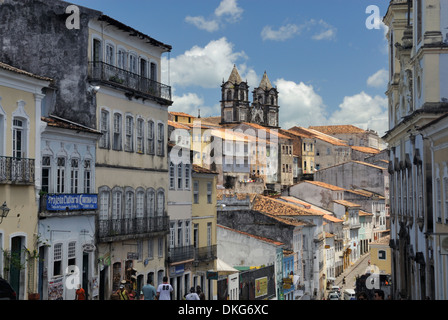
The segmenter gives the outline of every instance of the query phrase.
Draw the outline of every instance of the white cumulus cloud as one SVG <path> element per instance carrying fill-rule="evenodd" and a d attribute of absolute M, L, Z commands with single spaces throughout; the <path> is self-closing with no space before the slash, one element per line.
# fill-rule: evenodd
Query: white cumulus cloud
<path fill-rule="evenodd" d="M 257 77 L 255 71 L 249 67 L 244 62 L 241 64 L 237 64 L 238 60 L 247 59 L 246 55 L 243 51 L 239 52 L 234 52 L 234 45 L 228 41 L 225 37 L 215 40 L 213 40 L 203 47 L 195 46 L 178 56 L 170 59 L 169 62 L 165 56 L 162 62 L 162 67 L 163 79 L 167 79 L 168 67 L 170 72 L 170 85 L 182 87 L 195 86 L 206 88 L 216 88 L 220 86 L 224 77 L 230 75 L 233 65 L 237 65 L 239 71 L 242 78 L 250 83 L 256 82 Z"/>
<path fill-rule="evenodd" d="M 378 88 L 385 87 L 388 81 L 388 71 L 385 69 L 381 69 L 374 74 L 370 76 L 367 80 L 367 84 L 368 86 Z"/>
<path fill-rule="evenodd" d="M 187 16 L 185 19 L 186 22 L 191 24 L 195 26 L 199 29 L 204 30 L 209 32 L 213 32 L 219 30 L 226 23 L 235 23 L 241 20 L 242 16 L 244 10 L 238 6 L 237 0 L 222 0 L 219 5 L 209 19 L 202 16 Z"/>

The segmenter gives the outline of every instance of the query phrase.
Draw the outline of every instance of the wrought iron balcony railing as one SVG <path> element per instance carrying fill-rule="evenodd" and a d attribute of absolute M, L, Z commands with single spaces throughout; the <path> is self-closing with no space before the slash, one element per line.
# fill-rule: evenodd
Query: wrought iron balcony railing
<path fill-rule="evenodd" d="M 153 217 L 121 219 L 116 219 L 98 220 L 98 236 L 100 240 L 107 238 L 125 236 L 135 236 L 158 232 L 169 232 L 169 216 L 161 216 L 159 217 Z"/>
<path fill-rule="evenodd" d="M 211 245 L 211 246 L 196 248 L 195 251 L 195 261 L 211 261 L 217 259 L 217 246 L 215 245 Z"/>
<path fill-rule="evenodd" d="M 12 183 L 33 184 L 35 177 L 35 160 L 26 158 L 19 158 L 0 156 L 0 183 Z"/>
<path fill-rule="evenodd" d="M 171 101 L 171 87 L 150 79 L 128 71 L 103 62 L 89 62 L 89 74 L 90 80 L 105 82 L 117 86 L 133 90 L 146 95 Z"/>
<path fill-rule="evenodd" d="M 169 248 L 168 259 L 168 263 L 174 263 L 182 261 L 191 260 L 195 259 L 194 258 L 195 252 L 193 244 L 189 246 L 175 247 L 173 247 Z"/>

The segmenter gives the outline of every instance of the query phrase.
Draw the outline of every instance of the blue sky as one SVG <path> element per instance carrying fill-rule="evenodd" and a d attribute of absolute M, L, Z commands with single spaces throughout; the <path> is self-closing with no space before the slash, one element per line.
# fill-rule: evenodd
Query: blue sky
<path fill-rule="evenodd" d="M 388 59 L 385 35 L 386 30 L 382 23 L 379 29 L 368 29 L 365 22 L 373 14 L 365 9 L 370 5 L 377 5 L 381 19 L 386 13 L 389 1 L 339 0 L 306 1 L 298 0 L 167 0 L 163 1 L 143 0 L 75 0 L 70 2 L 98 10 L 160 41 L 172 45 L 173 51 L 163 57 L 163 82 L 172 86 L 174 103 L 170 111 L 183 111 L 196 116 L 199 108 L 203 117 L 220 115 L 220 87 L 223 79 L 227 80 L 235 63 L 243 79 L 249 81 L 250 91 L 257 87 L 265 70 L 272 84 L 279 89 L 280 125 L 286 129 L 296 125 L 301 126 L 335 124 L 353 124 L 365 129 L 372 129 L 382 135 L 387 128 L 387 100 L 386 95 Z"/>

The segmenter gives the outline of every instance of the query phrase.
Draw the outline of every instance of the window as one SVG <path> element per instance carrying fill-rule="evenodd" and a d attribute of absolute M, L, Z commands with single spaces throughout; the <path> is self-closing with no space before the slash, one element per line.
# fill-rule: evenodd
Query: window
<path fill-rule="evenodd" d="M 157 194 L 157 214 L 158 216 L 162 216 L 164 215 L 165 207 L 165 195 L 163 190 L 159 190 Z"/>
<path fill-rule="evenodd" d="M 113 194 L 112 214 L 112 219 L 115 220 L 121 219 L 121 210 L 122 192 L 118 191 L 115 191 Z"/>
<path fill-rule="evenodd" d="M 49 190 L 51 178 L 51 159 L 49 156 L 46 156 L 42 157 L 42 182 L 41 191 L 48 193 L 49 193 Z"/>
<path fill-rule="evenodd" d="M 122 115 L 118 113 L 115 113 L 114 116 L 113 138 L 113 147 L 112 145 L 113 150 L 122 150 Z"/>
<path fill-rule="evenodd" d="M 68 266 L 75 266 L 76 264 L 76 242 L 69 242 L 68 247 Z"/>
<path fill-rule="evenodd" d="M 76 194 L 78 193 L 78 187 L 79 167 L 79 159 L 71 159 L 71 169 L 70 173 L 71 183 L 71 193 Z"/>
<path fill-rule="evenodd" d="M 163 123 L 159 123 L 158 126 L 158 138 L 157 155 L 160 156 L 164 156 L 164 146 L 165 148 L 164 139 L 164 125 Z"/>
<path fill-rule="evenodd" d="M 110 193 L 107 191 L 102 191 L 100 194 L 100 198 L 99 219 L 102 220 L 108 220 L 109 216 L 109 201 Z"/>
<path fill-rule="evenodd" d="M 190 168 L 190 164 L 185 164 L 185 187 L 188 191 L 190 188 L 190 175 L 191 173 Z"/>
<path fill-rule="evenodd" d="M 384 250 L 379 250 L 378 253 L 378 259 L 381 260 L 386 260 L 387 256 L 386 258 L 386 251 Z"/>
<path fill-rule="evenodd" d="M 99 147 L 102 148 L 109 148 L 109 112 L 105 110 L 101 110 L 100 124 L 100 128 L 102 135 L 99 141 Z"/>
<path fill-rule="evenodd" d="M 144 120 L 142 119 L 138 119 L 137 122 L 137 152 L 140 153 L 144 153 Z"/>
<path fill-rule="evenodd" d="M 65 189 L 65 158 L 61 157 L 60 157 L 58 158 L 57 159 L 57 188 L 56 192 L 59 193 L 64 193 Z"/>
<path fill-rule="evenodd" d="M 128 219 L 132 219 L 133 215 L 134 203 L 134 193 L 131 191 L 127 191 L 126 193 L 125 212 L 125 218 Z"/>
<path fill-rule="evenodd" d="M 213 223 L 209 222 L 207 224 L 207 245 L 209 248 L 212 244 L 212 224 Z"/>
<path fill-rule="evenodd" d="M 144 217 L 144 191 L 139 191 L 137 192 L 136 201 L 136 218 L 140 219 Z"/>
<path fill-rule="evenodd" d="M 126 52 L 122 49 L 118 49 L 118 68 L 126 70 L 127 69 L 127 65 Z"/>
<path fill-rule="evenodd" d="M 144 58 L 140 59 L 140 75 L 145 78 L 147 77 L 148 71 L 147 62 Z"/>
<path fill-rule="evenodd" d="M 159 237 L 158 240 L 158 255 L 159 257 L 163 257 L 164 245 L 163 246 L 164 242 L 164 238 L 163 237 Z"/>
<path fill-rule="evenodd" d="M 437 178 L 435 183 L 436 193 L 436 214 L 437 222 L 442 222 L 442 210 L 441 206 L 442 206 L 441 187 L 441 182 L 440 178 Z"/>
<path fill-rule="evenodd" d="M 179 163 L 177 166 L 177 187 L 178 189 L 182 189 L 183 185 L 182 186 L 183 180 L 183 175 L 182 177 L 183 172 L 182 163 Z"/>
<path fill-rule="evenodd" d="M 155 63 L 151 63 L 150 66 L 150 79 L 154 81 L 157 81 L 157 65 Z"/>
<path fill-rule="evenodd" d="M 147 150 L 148 154 L 155 154 L 155 150 L 154 131 L 154 121 L 150 120 L 148 123 L 148 146 Z"/>
<path fill-rule="evenodd" d="M 147 193 L 147 213 L 149 217 L 154 217 L 155 215 L 155 193 L 154 189 L 149 189 Z"/>
<path fill-rule="evenodd" d="M 198 181 L 194 181 L 194 203 L 197 204 L 199 203 L 199 183 Z"/>
<path fill-rule="evenodd" d="M 129 71 L 132 73 L 137 74 L 137 57 L 133 54 L 132 53 L 129 57 Z"/>
<path fill-rule="evenodd" d="M 207 182 L 207 203 L 211 204 L 212 202 L 212 184 L 211 182 Z"/>
<path fill-rule="evenodd" d="M 16 118 L 14 118 L 13 123 L 13 157 L 18 158 L 24 158 L 26 157 L 25 142 L 25 126 L 24 122 L 26 121 Z"/>
<path fill-rule="evenodd" d="M 175 187 L 175 170 L 174 165 L 171 161 L 170 163 L 169 172 L 169 177 L 170 189 L 174 189 Z"/>
<path fill-rule="evenodd" d="M 116 64 L 115 63 L 115 58 L 114 60 L 115 55 L 114 54 L 115 50 L 113 46 L 114 45 L 108 44 L 106 46 L 106 63 L 112 65 Z"/>
<path fill-rule="evenodd" d="M 190 221 L 185 221 L 185 245 L 190 245 Z"/>
<path fill-rule="evenodd" d="M 126 134 L 125 141 L 125 151 L 132 152 L 133 150 L 133 139 L 134 129 L 133 127 L 134 125 L 132 116 L 126 116 L 125 133 Z"/>
<path fill-rule="evenodd" d="M 62 275 L 62 244 L 60 243 L 58 243 L 54 245 L 53 254 L 53 276 L 57 276 Z"/>
<path fill-rule="evenodd" d="M 92 191 L 92 183 L 91 178 L 92 180 L 91 169 L 91 160 L 84 160 L 84 193 L 90 194 Z"/>
<path fill-rule="evenodd" d="M 175 246 L 175 222 L 170 222 L 170 231 L 169 244 L 170 248 L 174 248 Z"/>
<path fill-rule="evenodd" d="M 96 39 L 94 39 L 93 42 L 93 58 L 94 62 L 99 62 L 103 60 L 102 57 L 102 51 L 101 49 L 102 45 L 100 40 Z"/>
<path fill-rule="evenodd" d="M 178 221 L 177 232 L 177 245 L 178 247 L 182 247 L 183 245 L 183 223 L 182 221 Z"/>

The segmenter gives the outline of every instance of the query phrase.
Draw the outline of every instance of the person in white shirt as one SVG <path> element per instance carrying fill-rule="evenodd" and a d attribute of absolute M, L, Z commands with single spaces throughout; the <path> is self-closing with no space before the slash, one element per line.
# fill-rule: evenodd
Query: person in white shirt
<path fill-rule="evenodd" d="M 157 299 L 160 300 L 171 300 L 171 292 L 173 291 L 173 287 L 168 282 L 168 277 L 165 276 L 163 279 L 163 283 L 158 286 L 157 291 Z"/>
<path fill-rule="evenodd" d="M 190 290 L 190 293 L 185 296 L 186 300 L 200 300 L 199 296 L 198 295 L 195 291 L 194 287 L 193 286 Z"/>

